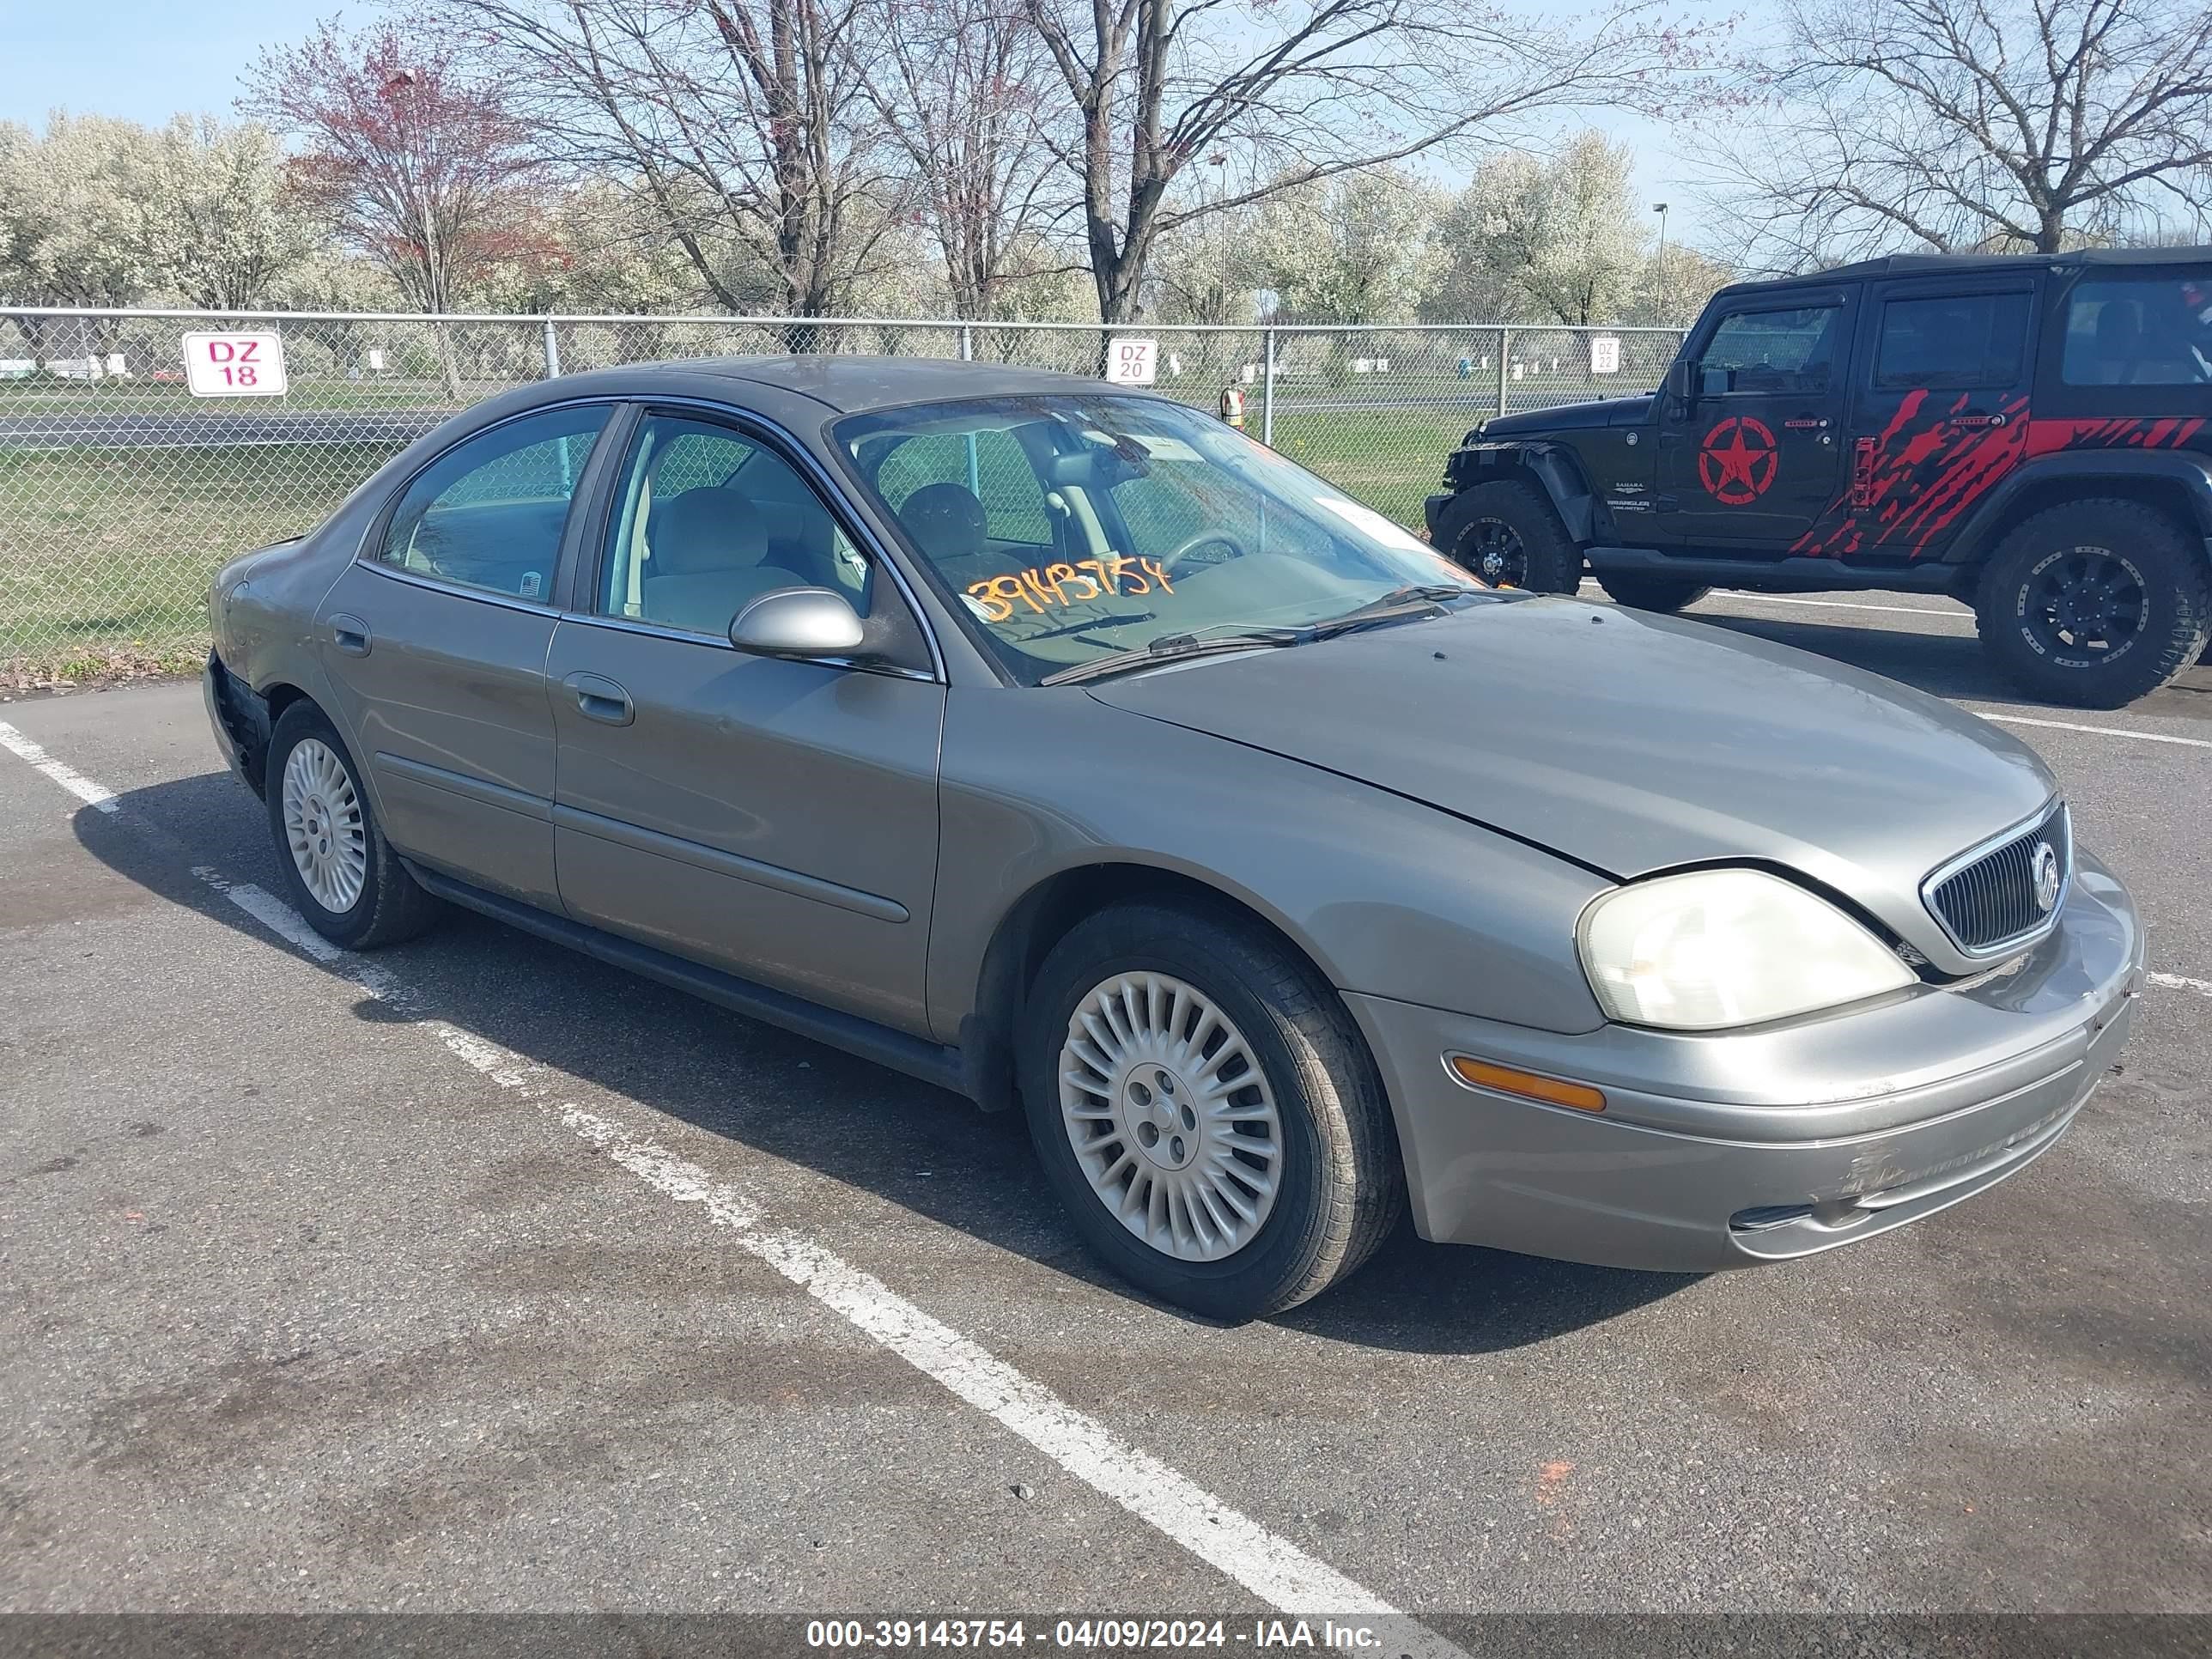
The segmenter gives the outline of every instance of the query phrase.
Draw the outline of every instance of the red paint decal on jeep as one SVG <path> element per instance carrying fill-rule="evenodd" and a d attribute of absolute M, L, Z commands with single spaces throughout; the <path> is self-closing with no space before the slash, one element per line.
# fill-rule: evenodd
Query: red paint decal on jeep
<path fill-rule="evenodd" d="M 1939 403 L 1925 388 L 1907 392 L 1879 437 L 1855 444 L 1850 475 L 1828 507 L 1790 550 L 1797 556 L 1844 557 L 1881 547 L 1917 556 L 2018 463 L 2027 451 L 2030 425 L 2025 397 L 2008 401 L 1996 415 L 1970 413 L 1971 393 Z"/>
<path fill-rule="evenodd" d="M 2106 417 L 2089 419 L 2039 419 L 2029 422 L 2028 455 L 2038 456 L 2073 449 L 2156 448 L 2186 447 L 2208 424 L 2203 418 Z"/>

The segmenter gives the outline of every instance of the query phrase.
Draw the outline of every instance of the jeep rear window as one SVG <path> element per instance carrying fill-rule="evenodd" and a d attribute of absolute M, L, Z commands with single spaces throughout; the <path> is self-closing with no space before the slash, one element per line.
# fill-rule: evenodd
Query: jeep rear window
<path fill-rule="evenodd" d="M 2194 386 L 2212 383 L 2212 266 L 2169 275 L 2084 281 L 2075 287 L 2068 301 L 2061 376 L 2072 386 Z"/>
<path fill-rule="evenodd" d="M 2015 386 L 2022 377 L 2031 295 L 2023 290 L 2001 294 L 1961 295 L 1888 301 L 1884 306 L 1875 374 L 1875 386 L 1886 390 Z"/>

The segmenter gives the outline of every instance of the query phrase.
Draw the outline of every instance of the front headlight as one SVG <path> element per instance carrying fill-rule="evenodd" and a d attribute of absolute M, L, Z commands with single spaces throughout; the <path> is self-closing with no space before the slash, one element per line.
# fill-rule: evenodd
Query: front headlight
<path fill-rule="evenodd" d="M 1581 956 L 1594 990 L 1609 1018 L 1625 1023 L 1684 1030 L 1707 1030 L 1760 1023 L 1866 998 L 1914 983 L 1917 976 L 1897 956 L 1843 911 L 1790 882 L 1759 871 L 1717 868 L 1625 885 L 1590 904 L 1578 929 Z"/>

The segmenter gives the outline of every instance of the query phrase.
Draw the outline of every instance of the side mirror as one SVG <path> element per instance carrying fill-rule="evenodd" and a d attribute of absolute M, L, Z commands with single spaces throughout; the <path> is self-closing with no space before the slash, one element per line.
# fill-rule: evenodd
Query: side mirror
<path fill-rule="evenodd" d="M 843 595 L 824 587 L 783 588 L 758 596 L 742 607 L 730 623 L 729 638 L 734 648 L 753 654 L 802 659 L 846 656 L 860 648 L 864 635 L 863 622 Z"/>
<path fill-rule="evenodd" d="M 1678 358 L 1670 363 L 1667 372 L 1666 390 L 1673 399 L 1686 405 L 1692 400 L 1692 364 L 1686 358 Z"/>

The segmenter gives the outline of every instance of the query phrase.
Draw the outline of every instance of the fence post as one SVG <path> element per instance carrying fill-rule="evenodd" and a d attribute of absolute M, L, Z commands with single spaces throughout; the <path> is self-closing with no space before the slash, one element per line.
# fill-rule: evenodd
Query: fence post
<path fill-rule="evenodd" d="M 960 327 L 960 361 L 964 362 L 973 362 L 973 331 L 971 323 L 963 321 Z"/>
<path fill-rule="evenodd" d="M 1509 379 L 1508 362 L 1511 330 L 1502 327 L 1499 331 L 1499 352 L 1498 368 L 1498 414 L 1501 416 L 1507 413 L 1507 405 Z"/>
<path fill-rule="evenodd" d="M 1277 334 L 1272 326 L 1263 331 L 1263 378 L 1261 441 L 1266 446 L 1273 447 L 1274 390 L 1276 376 Z"/>
<path fill-rule="evenodd" d="M 562 372 L 556 327 L 552 320 L 549 318 L 543 324 L 543 348 L 547 379 L 557 378 Z"/>

